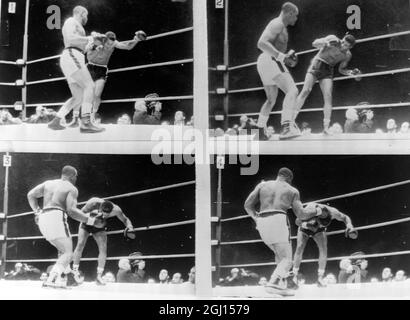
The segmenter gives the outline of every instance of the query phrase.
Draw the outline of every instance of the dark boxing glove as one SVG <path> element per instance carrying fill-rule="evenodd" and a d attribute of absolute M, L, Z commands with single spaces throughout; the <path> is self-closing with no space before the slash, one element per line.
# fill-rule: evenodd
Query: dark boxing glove
<path fill-rule="evenodd" d="M 135 33 L 135 38 L 139 40 L 140 41 L 145 41 L 147 38 L 147 36 L 145 32 L 141 30 L 136 32 Z"/>
<path fill-rule="evenodd" d="M 348 238 L 353 239 L 357 239 L 358 237 L 358 231 L 353 229 L 347 228 L 345 231 L 345 237 Z"/>
<path fill-rule="evenodd" d="M 124 238 L 126 241 L 135 240 L 136 236 L 135 232 L 131 229 L 127 227 L 126 229 L 125 227 L 123 234 Z"/>

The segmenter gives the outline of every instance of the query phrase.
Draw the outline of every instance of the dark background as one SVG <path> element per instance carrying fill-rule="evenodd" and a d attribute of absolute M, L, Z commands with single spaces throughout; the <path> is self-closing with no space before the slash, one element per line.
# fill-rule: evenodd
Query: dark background
<path fill-rule="evenodd" d="M 70 16 L 73 8 L 77 5 L 84 5 L 89 11 L 89 20 L 85 28 L 88 35 L 92 31 L 105 32 L 112 29 L 120 41 L 132 39 L 135 31 L 144 30 L 149 36 L 192 26 L 192 2 L 174 2 L 170 0 L 78 0 L 74 1 L 56 0 L 31 0 L 30 11 L 28 60 L 60 54 L 63 48 L 63 39 L 60 29 L 49 30 L 46 23 L 49 16 L 46 11 L 49 5 L 58 5 L 61 9 L 62 23 Z M 149 93 L 155 92 L 162 96 L 191 95 L 193 90 L 192 84 L 193 72 L 192 62 L 188 64 L 160 67 L 110 74 L 102 99 L 114 99 L 143 97 Z M 192 31 L 180 34 L 139 43 L 132 51 L 116 50 L 110 61 L 109 68 L 125 67 L 191 58 L 193 57 Z M 8 14 L 7 9 L 8 1 L 3 1 L 2 16 L 2 46 L 0 50 L 0 59 L 13 61 L 22 57 L 24 25 L 25 0 L 17 0 L 16 14 Z M 71 96 L 65 81 L 28 86 L 28 103 L 63 102 Z M 58 59 L 28 65 L 28 81 L 62 77 Z M 123 112 L 133 115 L 133 103 L 121 103 L 117 104 L 102 104 L 100 111 L 104 122 L 112 122 Z M 176 110 L 182 110 L 190 117 L 193 113 L 191 100 L 169 101 L 163 103 L 163 118 L 171 119 Z M 8 87 L 0 87 L 0 104 L 12 104 L 17 100 L 21 100 L 20 90 Z M 21 77 L 21 71 L 14 66 L 0 65 L 1 82 L 13 82 Z M 35 111 L 29 108 L 28 116 Z M 5 32 L 8 26 L 9 34 Z"/>
<path fill-rule="evenodd" d="M 46 180 L 59 178 L 62 167 L 68 164 L 72 165 L 78 169 L 77 187 L 79 191 L 79 201 L 85 201 L 94 196 L 104 197 L 194 180 L 194 167 L 183 165 L 153 165 L 150 156 L 116 156 L 60 154 L 26 154 L 14 153 L 12 157 L 12 166 L 10 170 L 9 191 L 9 215 L 30 211 L 26 196 L 30 189 Z M 195 219 L 194 185 L 182 187 L 125 198 L 113 200 L 115 204 L 119 205 L 130 219 L 135 227 L 139 227 Z M 194 224 L 149 231 L 137 232 L 137 239 L 132 242 L 125 242 L 121 235 L 110 235 L 108 242 L 108 256 L 126 256 L 132 252 L 139 251 L 146 255 L 154 255 L 194 253 Z M 8 246 L 8 259 L 21 259 L 56 258 L 56 251 L 45 239 L 39 240 L 9 241 Z M 148 274 L 156 279 L 161 268 L 169 269 L 170 276 L 175 272 L 181 272 L 186 280 L 188 271 L 194 264 L 194 258 L 180 258 L 176 259 L 154 259 L 146 261 Z M 33 220 L 33 215 L 8 220 L 8 237 L 16 237 L 41 235 Z M 80 267 L 88 278 L 95 277 L 97 261 L 85 262 Z M 97 257 L 98 250 L 94 240 L 90 238 L 84 251 L 83 257 Z M 124 225 L 116 218 L 108 220 L 108 230 L 124 229 Z M 116 273 L 118 269 L 118 261 L 107 261 L 106 270 Z M 78 222 L 68 218 L 71 234 L 78 233 Z M 2 167 L 0 177 L 1 195 L 3 195 L 4 179 L 4 167 Z M 45 270 L 50 263 L 39 263 L 34 265 Z M 4 198 L 1 196 L 0 203 L 2 208 Z M 13 268 L 13 264 L 8 264 L 7 269 Z M 74 238 L 74 244 L 78 241 Z"/>
<path fill-rule="evenodd" d="M 299 19 L 294 27 L 289 27 L 289 49 L 300 51 L 311 49 L 312 40 L 332 33 L 341 37 L 348 31 L 359 39 L 377 35 L 386 34 L 410 29 L 409 10 L 409 0 L 336 0 L 332 1 L 322 0 L 292 0 L 300 9 Z M 231 0 L 229 8 L 229 31 L 230 65 L 234 66 L 256 61 L 260 52 L 257 48 L 257 41 L 269 21 L 278 15 L 283 1 L 258 0 L 254 1 L 240 0 Z M 359 82 L 354 80 L 336 81 L 334 85 L 333 105 L 338 106 L 354 105 L 365 100 L 373 104 L 409 101 L 409 90 L 410 84 L 408 73 L 366 78 Z M 409 36 L 396 38 L 402 44 L 394 48 L 401 50 L 389 50 L 390 38 L 359 44 L 352 50 L 353 56 L 349 67 L 358 67 L 364 73 L 375 72 L 409 67 L 410 47 Z M 224 9 L 215 9 L 214 1 L 210 0 L 208 9 L 209 25 L 209 57 L 211 67 L 223 63 Z M 258 112 L 266 99 L 264 91 L 230 94 L 230 113 Z M 236 89 L 262 87 L 256 67 L 256 66 L 230 71 L 230 89 Z M 386 120 L 392 117 L 399 123 L 409 120 L 410 116 L 407 106 L 400 108 L 385 108 L 375 110 L 375 117 L 378 126 L 385 129 Z M 347 19 L 350 15 L 345 12 L 349 5 L 358 5 L 361 9 L 361 30 L 348 30 L 346 24 Z M 291 72 L 296 82 L 303 81 L 309 64 L 314 54 L 306 54 L 299 57 L 299 63 Z M 309 121 L 314 132 L 322 129 L 322 112 L 300 113 L 298 122 Z M 316 85 L 303 108 L 323 107 L 323 101 L 319 86 Z M 222 96 L 211 96 L 211 114 L 220 113 L 223 108 Z M 223 86 L 222 74 L 211 71 L 210 78 L 210 90 Z M 345 111 L 334 111 L 332 121 L 343 124 Z M 280 126 L 280 117 L 273 115 L 268 125 Z M 281 110 L 283 93 L 280 93 L 274 110 Z M 230 118 L 230 125 L 238 123 L 239 118 Z M 222 126 L 221 122 L 213 121 L 213 127 Z"/>
<path fill-rule="evenodd" d="M 243 205 L 247 197 L 257 184 L 263 180 L 274 179 L 279 168 L 285 166 L 294 171 L 294 185 L 300 192 L 302 202 L 307 202 L 406 180 L 410 178 L 408 171 L 410 156 L 344 156 L 260 156 L 260 169 L 256 176 L 240 176 L 240 165 L 227 165 L 222 172 L 222 184 L 223 204 L 222 217 L 227 218 L 246 214 Z M 409 217 L 408 196 L 410 189 L 410 184 L 329 202 L 333 206 L 350 216 L 354 226 L 361 226 Z M 329 236 L 328 247 L 328 257 L 336 257 L 348 255 L 358 251 L 371 254 L 408 250 L 410 241 L 409 223 L 402 223 L 395 225 L 360 231 L 357 240 L 346 239 L 343 235 Z M 274 254 L 262 243 L 253 244 L 222 246 L 222 265 L 270 262 L 274 261 Z M 261 239 L 251 219 L 222 223 L 222 241 L 232 241 Z M 400 269 L 410 272 L 410 255 L 392 257 L 368 258 L 370 276 L 376 276 L 380 279 L 381 272 L 384 267 L 391 267 L 394 272 Z M 302 263 L 300 272 L 305 276 L 308 282 L 316 281 L 318 263 Z M 318 251 L 314 241 L 310 239 L 305 250 L 303 259 L 318 259 Z M 214 166 L 212 176 L 212 191 L 214 210 L 216 205 L 217 171 Z M 273 266 L 246 268 L 266 276 L 270 276 Z M 326 273 L 333 272 L 337 277 L 339 261 L 329 261 Z M 328 229 L 329 231 L 344 229 L 343 222 L 334 221 Z M 290 209 L 291 234 L 295 235 L 297 231 L 294 221 L 294 215 Z M 230 269 L 222 269 L 222 275 L 226 276 Z M 296 246 L 296 241 L 292 239 L 293 251 Z"/>

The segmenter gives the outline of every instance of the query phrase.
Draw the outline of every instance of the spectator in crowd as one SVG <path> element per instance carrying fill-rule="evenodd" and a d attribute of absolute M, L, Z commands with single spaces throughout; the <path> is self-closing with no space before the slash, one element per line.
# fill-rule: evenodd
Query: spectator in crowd
<path fill-rule="evenodd" d="M 11 114 L 7 109 L 2 109 L 0 112 L 0 125 L 20 124 L 22 123 L 22 120 L 19 118 L 14 118 Z"/>
<path fill-rule="evenodd" d="M 346 120 L 344 126 L 344 132 L 347 133 L 356 133 L 358 130 L 358 126 L 360 125 L 359 118 L 357 111 L 355 108 L 351 107 L 346 110 L 346 115 L 345 113 Z"/>
<path fill-rule="evenodd" d="M 387 133 L 396 133 L 397 127 L 397 125 L 394 119 L 389 119 L 386 124 Z"/>
<path fill-rule="evenodd" d="M 372 110 L 362 110 L 359 114 L 359 124 L 357 129 L 359 133 L 372 133 L 375 131 L 374 128 L 374 122 L 373 117 L 374 119 L 374 114 Z"/>
<path fill-rule="evenodd" d="M 268 126 L 266 129 L 266 134 L 269 138 L 273 137 L 273 136 L 275 132 L 275 131 L 273 126 Z"/>
<path fill-rule="evenodd" d="M 370 280 L 371 283 L 378 283 L 379 282 L 378 278 L 374 277 L 373 276 Z"/>
<path fill-rule="evenodd" d="M 49 110 L 42 106 L 38 106 L 37 105 L 35 114 L 34 114 L 26 121 L 29 123 L 37 123 L 35 124 L 43 123 L 47 123 L 53 120 L 55 116 L 55 111 L 51 109 L 52 110 Z"/>
<path fill-rule="evenodd" d="M 107 283 L 115 283 L 116 281 L 114 274 L 110 272 L 106 272 L 104 276 L 103 275 L 103 280 Z"/>
<path fill-rule="evenodd" d="M 162 284 L 168 284 L 169 282 L 169 274 L 167 270 L 166 269 L 162 269 L 159 274 L 159 283 Z"/>
<path fill-rule="evenodd" d="M 117 120 L 117 124 L 122 125 L 130 125 L 131 123 L 131 119 L 129 115 L 128 114 L 124 114 L 120 116 Z"/>
<path fill-rule="evenodd" d="M 333 273 L 329 273 L 329 275 L 328 273 L 324 279 L 326 284 L 330 285 L 333 284 L 337 284 L 337 280 L 334 274 Z"/>
<path fill-rule="evenodd" d="M 340 265 L 340 270 L 338 278 L 338 283 L 355 283 L 366 282 L 367 280 L 368 271 L 367 270 L 368 264 L 367 260 L 355 257 L 365 254 L 362 252 L 357 252 L 351 255 L 350 259 L 345 259 L 341 260 Z"/>
<path fill-rule="evenodd" d="M 223 137 L 225 134 L 224 130 L 220 128 L 216 128 L 214 131 L 214 136 L 217 137 Z"/>
<path fill-rule="evenodd" d="M 339 264 L 340 269 L 338 277 L 338 283 L 347 283 L 348 278 L 353 274 L 353 267 L 350 259 L 342 259 Z"/>
<path fill-rule="evenodd" d="M 392 272 L 390 268 L 387 267 L 383 269 L 382 274 L 382 282 L 391 282 L 393 278 L 393 276 Z"/>
<path fill-rule="evenodd" d="M 135 110 L 133 118 L 133 123 L 136 124 L 159 125 L 161 122 L 162 113 L 161 112 L 162 108 L 162 104 L 158 101 L 150 101 L 146 102 L 145 99 L 151 99 L 158 97 L 158 94 L 151 94 L 142 99 L 138 99 L 135 103 L 135 107 L 134 105 Z"/>
<path fill-rule="evenodd" d="M 175 273 L 174 273 L 172 277 L 171 282 L 173 284 L 182 284 L 183 282 L 182 276 L 181 273 L 177 273 L 179 272 Z"/>
<path fill-rule="evenodd" d="M 409 126 L 410 128 L 410 126 L 409 122 L 404 122 L 401 124 L 400 131 L 398 131 L 402 134 L 406 134 L 410 133 Z"/>
<path fill-rule="evenodd" d="M 118 284 L 119 283 L 134 283 L 135 281 L 135 276 L 132 272 L 131 270 L 131 266 L 129 260 L 125 258 L 121 258 L 123 259 L 120 259 L 118 265 L 119 269 L 116 276 Z"/>
<path fill-rule="evenodd" d="M 236 128 L 229 128 L 226 132 L 225 134 L 229 136 L 234 136 L 238 135 L 238 131 L 236 130 L 234 129 Z"/>
<path fill-rule="evenodd" d="M 302 122 L 301 127 L 301 131 L 302 135 L 311 134 L 311 128 L 308 122 Z"/>
<path fill-rule="evenodd" d="M 150 284 L 155 284 L 156 282 L 154 278 L 148 278 L 148 279 L 147 283 Z"/>
<path fill-rule="evenodd" d="M 395 275 L 394 280 L 395 281 L 399 282 L 404 281 L 408 278 L 407 277 L 404 271 L 402 270 L 398 270 Z"/>
<path fill-rule="evenodd" d="M 184 126 L 185 124 L 185 116 L 183 112 L 181 111 L 176 111 L 174 117 L 174 125 Z"/>
<path fill-rule="evenodd" d="M 188 274 L 188 281 L 186 283 L 196 284 L 195 283 L 195 281 L 196 269 L 194 265 L 190 270 Z"/>
<path fill-rule="evenodd" d="M 263 286 L 265 286 L 268 282 L 266 277 L 261 277 L 259 280 L 258 285 Z"/>
<path fill-rule="evenodd" d="M 147 280 L 147 275 L 145 269 L 146 264 L 144 260 L 140 259 L 136 260 L 135 260 L 131 263 L 136 280 L 137 283 L 145 283 Z"/>
<path fill-rule="evenodd" d="M 378 128 L 375 130 L 376 135 L 377 134 L 383 134 L 384 133 L 382 129 Z"/>
<path fill-rule="evenodd" d="M 336 122 L 337 123 L 335 123 L 329 128 L 329 132 L 332 134 L 339 134 L 343 133 L 343 129 L 341 125 L 340 124 Z"/>
<path fill-rule="evenodd" d="M 18 262 L 14 265 L 14 270 L 9 273 L 8 274 L 6 278 L 6 279 L 11 280 L 36 280 L 40 278 L 41 272 L 39 269 L 27 264 Z"/>
<path fill-rule="evenodd" d="M 45 281 L 47 280 L 48 276 L 49 275 L 45 272 L 43 272 L 40 277 L 40 281 L 44 282 Z"/>
<path fill-rule="evenodd" d="M 252 129 L 254 129 L 256 125 L 256 121 L 252 118 L 250 118 L 246 115 L 242 115 L 240 118 L 239 128 L 238 129 L 238 133 L 242 135 L 244 134 L 248 135 L 252 134 Z"/>
<path fill-rule="evenodd" d="M 243 280 L 241 276 L 240 271 L 238 268 L 234 268 L 230 270 L 230 275 L 225 278 L 221 284 L 221 285 L 226 286 L 238 286 L 243 285 Z"/>
<path fill-rule="evenodd" d="M 160 124 L 163 126 L 169 126 L 170 124 L 170 122 L 168 121 L 164 121 Z"/>

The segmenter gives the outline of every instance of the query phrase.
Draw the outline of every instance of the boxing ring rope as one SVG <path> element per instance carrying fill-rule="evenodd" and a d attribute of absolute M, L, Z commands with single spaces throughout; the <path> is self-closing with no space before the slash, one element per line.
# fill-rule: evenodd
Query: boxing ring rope
<path fill-rule="evenodd" d="M 351 256 L 347 256 L 333 257 L 327 258 L 327 261 L 336 261 L 344 259 L 353 259 L 351 258 L 358 259 L 375 258 L 384 257 L 395 256 L 404 255 L 408 255 L 410 254 L 410 250 L 404 250 L 406 251 L 401 251 L 384 253 L 370 254 L 358 255 L 353 257 Z M 246 267 L 256 267 L 265 266 L 276 265 L 276 263 L 274 262 L 266 262 L 264 263 L 243 264 L 229 265 L 221 265 L 220 268 Z M 305 259 L 301 262 L 307 263 L 318 262 L 318 259 Z"/>
<path fill-rule="evenodd" d="M 410 102 L 405 102 L 407 103 L 398 102 L 400 103 L 378 104 L 354 105 L 349 106 L 345 106 L 333 107 L 332 110 L 346 110 L 350 108 L 361 109 L 366 109 L 373 108 L 371 109 L 386 108 L 402 107 L 406 107 L 410 106 Z M 243 115 L 252 116 L 256 116 L 260 113 L 254 112 L 256 113 L 247 113 L 229 114 L 228 117 L 239 117 Z M 308 109 L 301 109 L 300 111 L 301 113 L 306 112 L 322 112 L 324 108 L 310 108 Z M 272 114 L 281 114 L 281 111 L 273 111 L 269 113 Z"/>
<path fill-rule="evenodd" d="M 407 222 L 410 222 L 410 217 L 406 218 L 389 221 L 373 224 L 359 227 L 355 227 L 355 230 L 359 231 L 362 230 L 366 230 L 378 228 Z M 223 245 L 236 245 L 245 244 L 262 243 L 263 241 L 259 239 L 254 240 L 233 241 L 227 242 L 221 242 L 218 244 Z M 326 232 L 326 235 L 329 236 L 341 234 L 345 234 L 345 229 L 341 230 L 334 231 L 328 232 Z M 291 239 L 293 240 L 297 239 L 297 236 L 292 236 Z"/>
<path fill-rule="evenodd" d="M 110 200 L 128 197 L 132 197 L 132 196 L 144 194 L 161 191 L 169 189 L 191 185 L 195 184 L 195 180 L 191 180 L 193 181 L 190 181 L 159 187 L 148 189 L 138 191 L 134 192 L 126 193 L 118 195 L 111 196 L 103 198 L 102 199 L 106 200 Z M 34 211 L 29 211 L 31 212 L 26 212 L 18 214 L 8 216 L 7 219 L 10 219 L 25 216 L 34 214 Z M 81 205 L 86 203 L 86 201 L 82 201 L 84 202 L 79 202 L 78 205 Z"/>
<path fill-rule="evenodd" d="M 131 260 L 136 259 L 161 259 L 182 258 L 188 258 L 195 257 L 195 254 L 171 254 L 167 255 L 149 255 L 143 256 L 145 255 L 137 256 L 126 256 L 108 257 L 105 259 L 110 260 L 114 260 L 127 259 Z M 54 262 L 58 259 L 30 259 L 24 260 L 18 259 L 15 259 L 11 260 L 6 260 L 7 263 L 13 263 L 22 262 L 29 263 L 50 262 Z M 81 261 L 96 261 L 99 259 L 97 258 L 82 258 Z"/>
<path fill-rule="evenodd" d="M 361 43 L 378 40 L 401 36 L 410 34 L 410 30 L 406 31 L 405 31 L 387 34 L 376 36 L 364 38 L 356 40 L 356 43 Z M 229 68 L 230 72 L 232 70 L 236 70 L 252 66 L 254 66 L 258 63 L 254 62 L 250 62 L 252 63 L 243 64 L 232 67 Z M 310 49 L 302 51 L 296 53 L 296 55 L 302 55 L 312 53 L 317 51 L 320 49 L 313 48 L 315 49 Z"/>
<path fill-rule="evenodd" d="M 188 28 L 179 29 L 172 31 L 161 33 L 156 35 L 148 36 L 146 40 L 146 41 L 160 38 L 165 37 L 172 35 L 188 32 L 193 30 L 193 27 L 186 27 Z M 29 61 L 27 61 L 27 65 L 41 62 L 51 60 L 56 59 L 60 57 L 60 53 L 59 55 L 55 55 L 42 58 Z"/>
<path fill-rule="evenodd" d="M 344 194 L 330 197 L 317 200 L 311 201 L 304 203 L 305 204 L 312 202 L 320 203 L 340 199 L 342 199 L 355 196 L 369 193 L 382 190 L 391 188 L 408 184 L 410 184 L 410 180 L 405 180 L 400 182 L 399 182 L 380 186 L 349 193 Z M 221 219 L 221 222 L 225 222 L 244 219 L 252 217 L 248 215 L 240 215 L 242 216 L 238 216 L 230 218 Z"/>
<path fill-rule="evenodd" d="M 0 64 L 11 65 L 17 65 L 17 63 L 12 61 L 10 61 L 0 60 Z"/>
<path fill-rule="evenodd" d="M 141 69 L 145 69 L 150 68 L 164 66 L 176 65 L 180 64 L 191 63 L 193 62 L 193 59 L 183 59 L 179 60 L 171 61 L 157 63 L 141 65 L 131 67 L 127 67 L 114 69 L 109 70 L 108 73 L 112 73 L 130 71 Z M 43 79 L 43 80 L 29 81 L 25 84 L 28 86 L 31 85 L 40 84 L 65 80 L 67 79 L 64 77 L 56 77 L 58 78 Z"/>

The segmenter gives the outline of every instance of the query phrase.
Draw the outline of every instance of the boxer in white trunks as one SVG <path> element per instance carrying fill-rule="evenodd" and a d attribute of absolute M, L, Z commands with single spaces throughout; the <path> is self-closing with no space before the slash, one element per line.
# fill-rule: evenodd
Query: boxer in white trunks
<path fill-rule="evenodd" d="M 250 194 L 246 200 L 244 206 L 246 211 L 254 220 L 262 240 L 274 253 L 277 265 L 267 285 L 267 286 L 278 290 L 275 293 L 287 295 L 287 286 L 286 279 L 293 284 L 293 281 L 289 275 L 289 272 L 292 266 L 292 247 L 290 239 L 290 227 L 287 214 L 288 209 L 292 209 L 295 215 L 302 220 L 306 220 L 315 216 L 321 213 L 320 206 L 314 207 L 303 208 L 300 198 L 299 191 L 290 184 L 293 178 L 293 174 L 291 170 L 287 168 L 281 168 L 278 172 L 277 179 L 260 183 L 256 187 Z"/>
<path fill-rule="evenodd" d="M 77 170 L 73 167 L 69 166 L 65 166 L 62 170 L 61 179 L 52 180 L 48 180 L 38 185 L 28 192 L 27 196 L 30 206 L 35 213 L 35 218 L 41 233 L 49 243 L 53 245 L 58 250 L 59 256 L 46 281 L 43 285 L 47 287 L 65 287 L 65 285 L 61 280 L 61 276 L 64 272 L 68 274 L 69 267 L 73 254 L 73 248 L 72 241 L 67 222 L 67 215 L 73 219 L 91 226 L 100 227 L 103 225 L 103 220 L 99 216 L 89 217 L 77 208 L 78 189 L 74 186 L 77 178 Z M 43 198 L 43 210 L 39 205 L 38 198 Z"/>
<path fill-rule="evenodd" d="M 66 128 L 59 123 L 69 112 L 77 106 L 81 105 L 81 119 L 80 132 L 87 133 L 96 133 L 104 131 L 106 129 L 95 126 L 91 121 L 91 116 L 95 85 L 87 68 L 85 62 L 85 53 L 94 47 L 98 41 L 105 41 L 106 36 L 96 33 L 87 37 L 84 28 L 88 20 L 88 13 L 87 9 L 81 6 L 76 6 L 73 10 L 73 16 L 66 20 L 63 26 L 62 31 L 65 47 L 60 58 L 60 65 L 64 75 L 68 83 L 72 96 L 59 110 L 56 117 L 48 125 L 49 128 L 55 130 L 62 130 Z"/>

